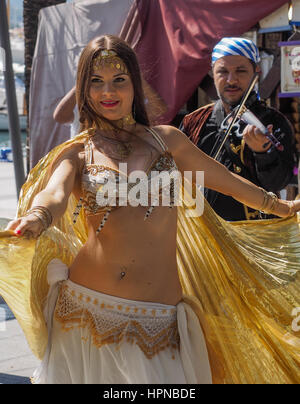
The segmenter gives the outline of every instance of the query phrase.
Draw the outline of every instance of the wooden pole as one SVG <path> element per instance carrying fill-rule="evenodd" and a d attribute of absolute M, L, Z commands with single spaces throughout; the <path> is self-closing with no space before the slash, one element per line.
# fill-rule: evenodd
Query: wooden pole
<path fill-rule="evenodd" d="M 7 0 L 7 12 L 8 26 L 10 26 L 10 0 Z"/>
<path fill-rule="evenodd" d="M 0 47 L 4 50 L 5 64 L 4 74 L 9 123 L 9 130 L 12 147 L 16 186 L 17 190 L 17 195 L 19 196 L 20 191 L 25 179 L 22 148 L 20 128 L 16 94 L 11 48 L 10 44 L 8 20 L 7 15 L 6 0 L 0 0 Z"/>
<path fill-rule="evenodd" d="M 30 110 L 29 100 L 30 86 L 32 63 L 36 42 L 38 29 L 38 16 L 41 9 L 46 7 L 53 6 L 63 3 L 66 3 L 66 0 L 23 0 L 23 19 L 24 25 L 25 47 L 25 90 L 26 106 L 28 114 Z M 29 171 L 30 167 L 29 157 L 30 137 L 29 128 L 27 126 L 27 168 Z M 30 114 L 28 120 L 30 123 Z"/>

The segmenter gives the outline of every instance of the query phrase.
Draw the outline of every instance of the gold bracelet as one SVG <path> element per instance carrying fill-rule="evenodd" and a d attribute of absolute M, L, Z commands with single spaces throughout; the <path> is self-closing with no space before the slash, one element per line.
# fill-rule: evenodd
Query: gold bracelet
<path fill-rule="evenodd" d="M 48 228 L 52 223 L 53 219 L 51 212 L 46 207 L 42 206 L 35 206 L 30 210 L 32 211 L 36 211 L 41 212 L 46 219 L 48 224 Z"/>
<path fill-rule="evenodd" d="M 34 216 L 42 223 L 43 229 L 42 231 L 46 230 L 49 226 L 48 227 L 48 223 L 47 221 L 43 215 L 36 211 L 32 211 L 28 214 Z"/>
<path fill-rule="evenodd" d="M 262 188 L 260 188 L 263 193 L 264 197 L 264 198 L 261 208 L 260 207 L 259 211 L 263 212 L 267 205 L 268 204 L 269 198 L 268 194 L 266 190 Z"/>
<path fill-rule="evenodd" d="M 260 188 L 264 194 L 264 200 L 261 208 L 260 211 L 267 214 L 271 214 L 275 211 L 276 203 L 278 202 L 278 198 L 277 195 L 271 192 L 268 192 L 262 188 Z M 269 209 L 268 206 L 271 199 L 271 205 Z"/>
<path fill-rule="evenodd" d="M 288 215 L 288 217 L 290 217 L 294 216 L 295 212 L 293 212 L 293 210 L 295 206 L 294 201 L 289 201 L 290 203 Z"/>
<path fill-rule="evenodd" d="M 27 216 L 31 214 L 36 216 L 41 222 L 43 226 L 43 231 L 44 231 L 52 224 L 53 218 L 51 212 L 46 208 L 42 206 L 35 206 L 26 212 L 25 216 Z"/>
<path fill-rule="evenodd" d="M 276 204 L 278 200 L 278 199 L 277 195 L 271 192 L 269 193 L 268 193 L 270 197 L 271 199 L 272 197 L 272 201 L 271 206 L 269 210 L 269 213 L 273 213 L 275 209 Z"/>

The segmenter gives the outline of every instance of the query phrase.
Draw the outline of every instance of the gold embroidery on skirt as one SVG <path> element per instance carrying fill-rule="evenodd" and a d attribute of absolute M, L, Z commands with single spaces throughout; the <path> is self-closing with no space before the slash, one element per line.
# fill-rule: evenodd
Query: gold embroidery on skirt
<path fill-rule="evenodd" d="M 57 303 L 55 313 L 55 318 L 61 325 L 63 331 L 67 332 L 75 328 L 88 329 L 91 335 L 92 343 L 99 348 L 107 344 L 115 344 L 119 345 L 122 341 L 138 345 L 147 358 L 150 359 L 160 352 L 166 349 L 175 350 L 179 350 L 179 335 L 177 327 L 176 309 L 155 309 L 138 308 L 133 305 L 107 304 L 99 299 L 93 300 L 87 296 L 84 299 L 82 293 L 77 293 L 66 285 L 63 285 Z M 83 342 L 89 338 L 82 337 Z"/>

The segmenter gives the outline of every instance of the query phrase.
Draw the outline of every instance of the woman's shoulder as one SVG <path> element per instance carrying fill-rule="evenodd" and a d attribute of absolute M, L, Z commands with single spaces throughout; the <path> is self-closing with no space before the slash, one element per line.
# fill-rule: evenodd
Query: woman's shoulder
<path fill-rule="evenodd" d="M 172 133 L 174 138 L 174 130 L 178 132 L 178 129 L 169 125 L 163 125 L 151 126 L 139 125 L 139 129 L 137 133 L 140 138 L 155 146 L 159 138 L 164 142 L 166 143 L 167 138 L 172 136 Z M 149 136 L 150 133 L 153 136 Z"/>
<path fill-rule="evenodd" d="M 82 142 L 67 142 L 63 146 L 61 150 L 57 153 L 51 164 L 52 170 L 63 162 L 68 161 L 74 168 L 78 167 L 79 169 L 82 165 L 84 160 L 85 153 L 84 152 L 84 143 Z"/>
<path fill-rule="evenodd" d="M 157 126 L 152 126 L 149 128 L 165 136 L 172 134 L 175 132 L 181 132 L 177 127 L 170 125 L 155 125 Z"/>
<path fill-rule="evenodd" d="M 154 131 L 160 136 L 166 144 L 170 150 L 176 150 L 176 149 L 182 141 L 182 137 L 185 136 L 177 127 L 169 125 L 157 125 L 150 128 Z"/>
<path fill-rule="evenodd" d="M 84 152 L 84 143 L 80 142 L 75 142 L 77 143 L 71 143 L 66 145 L 65 148 L 63 148 L 59 156 L 61 158 L 68 159 L 72 159 L 76 160 L 81 157 L 81 156 Z"/>

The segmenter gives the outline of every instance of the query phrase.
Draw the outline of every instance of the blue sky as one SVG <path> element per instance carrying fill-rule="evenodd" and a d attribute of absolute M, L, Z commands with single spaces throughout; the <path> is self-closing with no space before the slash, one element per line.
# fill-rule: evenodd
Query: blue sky
<path fill-rule="evenodd" d="M 22 8 L 23 6 L 23 0 L 10 0 L 11 7 L 12 6 L 16 6 Z"/>
<path fill-rule="evenodd" d="M 11 22 L 10 20 L 11 27 L 18 26 L 22 25 L 23 17 L 23 0 L 10 0 L 11 12 Z M 73 0 L 67 0 L 67 2 L 71 2 Z"/>

